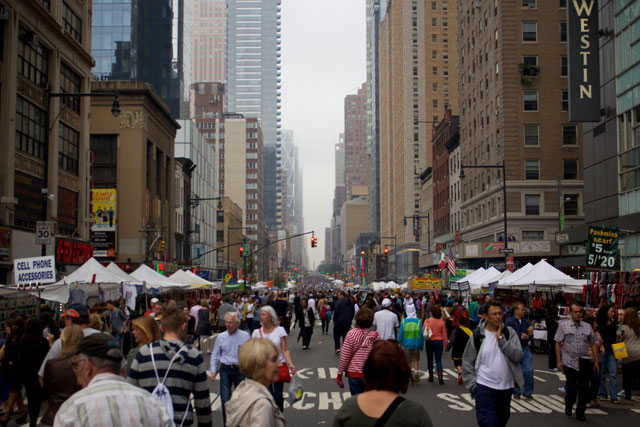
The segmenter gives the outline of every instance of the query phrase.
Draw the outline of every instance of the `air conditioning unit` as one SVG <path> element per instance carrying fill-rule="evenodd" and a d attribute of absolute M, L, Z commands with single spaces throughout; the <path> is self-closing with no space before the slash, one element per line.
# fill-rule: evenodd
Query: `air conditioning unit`
<path fill-rule="evenodd" d="M 40 43 L 40 41 L 38 37 L 35 33 L 35 32 L 30 31 L 26 31 L 24 34 L 24 42 L 27 44 L 32 45 L 36 45 Z"/>
<path fill-rule="evenodd" d="M 499 111 L 497 108 L 495 111 L 495 115 L 498 116 L 499 115 Z"/>
<path fill-rule="evenodd" d="M 473 4 L 473 8 L 479 8 L 477 9 L 481 8 L 482 5 L 481 2 L 474 2 Z"/>

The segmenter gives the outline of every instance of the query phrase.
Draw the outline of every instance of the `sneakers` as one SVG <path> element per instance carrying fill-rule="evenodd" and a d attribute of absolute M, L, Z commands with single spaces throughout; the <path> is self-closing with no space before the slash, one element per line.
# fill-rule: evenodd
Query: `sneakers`
<path fill-rule="evenodd" d="M 463 380 L 461 375 L 459 375 L 458 378 L 458 384 L 461 385 L 463 384 Z"/>
<path fill-rule="evenodd" d="M 338 349 L 336 351 L 335 349 L 335 354 L 340 354 L 340 351 L 342 350 Z"/>
<path fill-rule="evenodd" d="M 515 394 L 514 393 L 513 398 L 519 400 L 521 396 L 520 394 Z"/>
<path fill-rule="evenodd" d="M 554 372 L 558 372 L 558 369 L 556 368 L 549 368 L 548 371 Z"/>
<path fill-rule="evenodd" d="M 523 394 L 524 397 L 530 400 L 533 399 L 532 395 L 527 394 Z"/>
<path fill-rule="evenodd" d="M 416 383 L 416 384 L 420 382 L 420 377 L 418 373 L 419 372 L 415 372 L 413 378 L 414 383 Z"/>

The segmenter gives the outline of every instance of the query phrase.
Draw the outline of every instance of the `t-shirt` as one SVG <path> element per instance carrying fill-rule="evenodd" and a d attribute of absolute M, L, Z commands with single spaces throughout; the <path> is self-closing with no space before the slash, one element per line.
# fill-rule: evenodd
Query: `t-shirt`
<path fill-rule="evenodd" d="M 492 332 L 485 329 L 485 337 L 480 347 L 480 364 L 477 371 L 477 383 L 496 390 L 506 390 L 514 387 L 514 378 L 505 356 L 499 347 L 498 341 L 496 338 L 496 332 Z"/>
<path fill-rule="evenodd" d="M 249 303 L 247 307 L 247 319 L 252 319 L 254 318 L 254 314 L 252 310 L 254 309 L 254 305 L 253 303 Z"/>
<path fill-rule="evenodd" d="M 271 340 L 276 346 L 280 350 L 279 358 L 281 362 L 286 363 L 286 361 L 282 353 L 281 340 L 282 336 L 286 338 L 288 336 L 286 331 L 283 327 L 279 326 L 272 331 L 268 334 L 264 332 L 262 327 L 254 330 L 252 334 L 252 338 L 265 338 Z"/>
<path fill-rule="evenodd" d="M 432 423 L 426 409 L 421 405 L 410 400 L 404 400 L 395 410 L 385 424 L 386 427 L 432 427 Z M 343 426 L 348 427 L 354 426 L 361 427 L 374 427 L 378 419 L 372 418 L 364 414 L 357 403 L 357 396 L 352 396 L 346 400 L 334 418 L 333 427 L 339 427 Z"/>
<path fill-rule="evenodd" d="M 399 323 L 397 315 L 392 311 L 387 309 L 383 309 L 374 314 L 374 319 L 373 324 L 375 325 L 381 340 L 392 339 L 396 339 L 394 327 L 395 328 L 399 327 Z"/>

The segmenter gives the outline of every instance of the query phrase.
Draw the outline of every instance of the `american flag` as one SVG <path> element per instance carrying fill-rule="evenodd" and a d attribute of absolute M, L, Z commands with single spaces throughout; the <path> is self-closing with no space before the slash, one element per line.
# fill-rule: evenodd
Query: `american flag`
<path fill-rule="evenodd" d="M 456 272 L 455 262 L 454 259 L 451 247 L 450 249 L 448 263 L 447 265 L 449 270 L 451 274 L 455 276 Z"/>

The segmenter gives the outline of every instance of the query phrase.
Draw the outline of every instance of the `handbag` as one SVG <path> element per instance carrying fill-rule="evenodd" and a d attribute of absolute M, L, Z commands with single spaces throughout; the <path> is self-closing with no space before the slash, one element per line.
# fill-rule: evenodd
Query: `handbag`
<path fill-rule="evenodd" d="M 287 383 L 291 382 L 291 376 L 289 370 L 289 369 L 286 363 L 282 364 L 279 371 L 278 382 Z M 260 328 L 259 331 L 260 337 L 263 338 L 262 328 Z"/>
<path fill-rule="evenodd" d="M 628 357 L 628 354 L 626 346 L 624 342 L 618 342 L 620 343 L 616 343 L 612 344 L 613 353 L 616 360 L 617 359 L 623 359 Z"/>
<path fill-rule="evenodd" d="M 425 340 L 430 340 L 433 334 L 433 332 L 431 328 L 429 326 L 429 319 L 426 319 L 423 332 Z"/>

